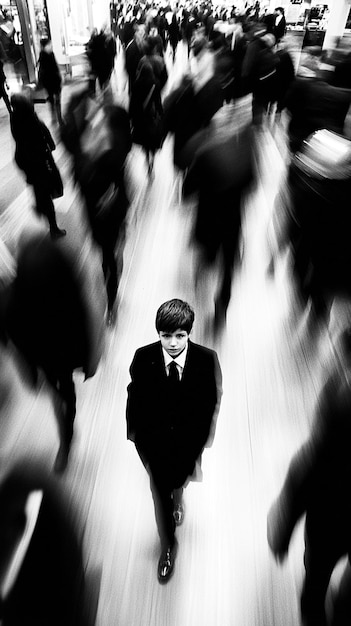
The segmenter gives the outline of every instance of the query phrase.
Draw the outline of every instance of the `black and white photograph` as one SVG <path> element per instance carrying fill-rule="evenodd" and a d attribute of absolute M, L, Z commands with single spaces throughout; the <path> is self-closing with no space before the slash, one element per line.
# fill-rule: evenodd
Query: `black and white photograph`
<path fill-rule="evenodd" d="M 0 11 L 0 626 L 350 626 L 351 620 L 351 0 L 35 0 L 3 0 Z"/>

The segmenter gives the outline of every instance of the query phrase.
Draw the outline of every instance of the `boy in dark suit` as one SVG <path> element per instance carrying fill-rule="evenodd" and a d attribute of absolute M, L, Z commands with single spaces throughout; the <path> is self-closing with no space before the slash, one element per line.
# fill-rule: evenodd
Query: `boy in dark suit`
<path fill-rule="evenodd" d="M 156 521 L 161 542 L 162 553 L 158 565 L 158 579 L 161 584 L 167 582 L 172 574 L 177 550 L 177 542 L 175 538 L 175 527 L 183 522 L 184 514 L 182 496 L 183 488 L 194 472 L 196 463 L 205 447 L 211 445 L 214 436 L 215 422 L 219 407 L 221 391 L 221 372 L 217 354 L 213 351 L 189 341 L 194 319 L 194 312 L 187 303 L 174 298 L 161 305 L 156 314 L 156 327 L 160 341 L 141 348 L 136 351 L 130 370 L 132 380 L 128 387 L 127 416 L 127 437 L 134 442 L 139 455 L 150 476 L 150 484 L 154 502 Z"/>

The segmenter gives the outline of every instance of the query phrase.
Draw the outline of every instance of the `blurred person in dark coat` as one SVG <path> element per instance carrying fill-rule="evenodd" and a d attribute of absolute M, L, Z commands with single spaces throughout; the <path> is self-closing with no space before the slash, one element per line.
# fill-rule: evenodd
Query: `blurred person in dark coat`
<path fill-rule="evenodd" d="M 149 176 L 153 171 L 155 153 L 161 148 L 163 139 L 163 110 L 159 82 L 156 78 L 151 64 L 145 56 L 139 64 L 137 74 L 134 82 L 132 88 L 129 107 L 129 112 L 132 128 L 132 136 L 133 142 L 140 145 L 144 150 L 146 157 Z"/>
<path fill-rule="evenodd" d="M 216 77 L 218 78 L 221 85 L 223 96 L 223 101 L 229 103 L 233 97 L 235 74 L 235 70 L 234 55 L 226 38 L 223 33 L 213 30 L 210 45 L 214 53 L 215 73 Z"/>
<path fill-rule="evenodd" d="M 94 240 L 102 251 L 102 264 L 107 296 L 107 307 L 106 320 L 109 327 L 115 323 L 117 310 L 116 303 L 119 282 L 123 267 L 123 255 L 125 239 L 125 220 L 129 203 L 125 180 L 125 162 L 132 146 L 129 116 L 126 110 L 118 105 L 108 105 L 102 109 L 98 106 L 90 89 L 85 88 L 72 96 L 67 105 L 62 133 L 63 141 L 73 157 L 74 177 L 79 186 L 85 201 L 89 226 Z"/>
<path fill-rule="evenodd" d="M 146 41 L 145 25 L 141 24 L 134 24 L 134 37 L 125 45 L 125 68 L 128 76 L 129 92 L 129 96 L 131 93 L 132 87 L 135 80 L 139 63 L 145 53 Z"/>
<path fill-rule="evenodd" d="M 77 514 L 62 487 L 39 461 L 23 458 L 17 462 L 1 461 L 0 500 L 0 615 L 2 626 L 37 626 L 46 624 L 52 626 L 94 626 L 95 622 L 100 584 L 98 578 L 93 580 L 93 571 L 86 565 L 83 547 L 83 528 Z"/>
<path fill-rule="evenodd" d="M 114 66 L 116 51 L 116 42 L 112 33 L 105 27 L 99 32 L 93 31 L 92 35 L 87 45 L 87 55 L 90 62 L 92 72 L 96 77 L 99 83 L 100 89 L 102 89 L 109 83 Z"/>
<path fill-rule="evenodd" d="M 4 65 L 2 60 L 0 57 L 0 100 L 2 97 L 10 115 L 12 111 L 10 100 L 7 92 L 8 86 L 6 76 L 4 71 L 3 66 Z"/>
<path fill-rule="evenodd" d="M 73 437 L 73 425 L 76 413 L 76 396 L 73 372 L 78 369 L 83 369 L 85 380 L 95 375 L 102 349 L 101 314 L 86 271 L 79 271 L 76 254 L 63 240 L 53 241 L 41 232 L 29 232 L 22 233 L 17 260 L 17 275 L 7 291 L 6 320 L 6 332 L 28 365 L 35 385 L 39 368 L 44 372 L 47 382 L 54 392 L 55 404 L 55 412 L 58 423 L 60 446 L 55 465 L 56 471 L 63 471 L 67 465 L 71 442 Z"/>
<path fill-rule="evenodd" d="M 324 129 L 312 134 L 302 145 L 291 161 L 276 202 L 274 219 L 280 253 L 289 245 L 292 253 L 292 267 L 294 283 L 297 290 L 297 301 L 305 309 L 309 302 L 311 305 L 309 321 L 314 327 L 316 322 L 328 323 L 331 304 L 334 297 L 338 295 L 351 295 L 351 249 L 349 243 L 349 234 L 351 223 L 348 199 L 351 193 L 351 142 L 345 138 Z"/>
<path fill-rule="evenodd" d="M 320 393 L 309 437 L 291 460 L 283 486 L 277 499 L 270 508 L 267 525 L 268 543 L 276 559 L 281 562 L 286 558 L 294 530 L 300 519 L 305 516 L 304 536 L 305 542 L 304 562 L 305 572 L 300 604 L 302 622 L 304 626 L 345 626 L 351 621 L 350 602 L 350 573 L 347 567 L 345 577 L 340 586 L 340 592 L 334 599 L 334 614 L 331 621 L 327 621 L 325 604 L 327 591 L 334 568 L 343 557 L 351 558 L 351 501 L 349 495 L 351 476 L 351 458 L 349 448 L 351 433 L 350 413 L 351 409 L 351 331 L 349 310 L 348 324 L 337 337 L 333 368 Z"/>
<path fill-rule="evenodd" d="M 221 372 L 217 354 L 213 351 L 189 341 L 194 319 L 194 312 L 188 303 L 178 299 L 174 299 L 161 304 L 156 315 L 156 328 L 160 341 L 143 347 L 136 351 L 130 369 L 131 381 L 128 387 L 127 416 L 127 438 L 134 442 L 140 458 L 150 477 L 150 485 L 154 501 L 156 521 L 162 550 L 158 566 L 158 579 L 161 584 L 168 581 L 173 572 L 177 550 L 176 529 L 184 521 L 183 489 L 192 478 L 205 447 L 210 447 L 213 442 L 221 397 Z"/>
<path fill-rule="evenodd" d="M 107 129 L 110 139 L 110 146 L 95 159 L 81 153 L 77 153 L 75 166 L 76 174 L 85 202 L 89 222 L 93 238 L 97 245 L 101 248 L 102 256 L 102 265 L 106 288 L 107 298 L 107 311 L 106 316 L 107 324 L 111 326 L 115 323 L 117 312 L 116 302 L 118 287 L 123 268 L 123 257 L 125 238 L 125 221 L 129 204 L 125 181 L 125 162 L 132 146 L 129 116 L 125 109 L 117 105 L 112 105 L 106 109 L 106 121 Z"/>
<path fill-rule="evenodd" d="M 53 121 L 57 121 L 61 124 L 62 122 L 61 107 L 61 92 L 62 80 L 61 75 L 55 56 L 53 52 L 52 43 L 49 38 L 42 38 L 40 41 L 40 51 L 38 63 L 38 80 L 40 85 L 42 85 L 47 92 L 52 114 Z"/>
<path fill-rule="evenodd" d="M 242 66 L 242 77 L 241 75 L 243 95 L 252 92 L 253 97 L 252 106 L 253 124 L 258 125 L 262 124 L 264 112 L 267 112 L 268 106 L 274 97 L 276 86 L 276 69 L 278 62 L 273 50 L 274 40 L 272 40 L 272 35 L 267 35 L 265 24 L 255 24 L 248 34 L 248 42 Z"/>
<path fill-rule="evenodd" d="M 275 95 L 276 109 L 276 116 L 280 116 L 286 96 L 295 78 L 295 69 L 292 57 L 286 45 L 282 44 L 279 48 L 275 49 L 275 54 L 278 60 L 276 71 L 276 91 Z"/>
<path fill-rule="evenodd" d="M 55 148 L 55 144 L 47 127 L 38 117 L 35 112 L 33 102 L 23 94 L 14 94 L 11 98 L 13 112 L 11 118 L 11 131 L 16 144 L 15 151 L 15 160 L 17 165 L 26 175 L 27 183 L 33 187 L 36 203 L 35 210 L 40 215 L 44 215 L 49 223 L 50 233 L 53 238 L 64 236 L 66 231 L 58 227 L 52 198 L 63 196 L 63 187 L 60 175 L 51 153 Z"/>
<path fill-rule="evenodd" d="M 166 65 L 164 60 L 163 53 L 163 48 L 161 55 L 158 50 L 157 38 L 153 36 L 149 35 L 146 39 L 145 54 L 140 62 L 139 66 L 146 60 L 150 63 L 155 77 L 158 83 L 159 88 L 161 93 L 164 88 L 167 82 L 168 78 L 168 73 Z"/>
<path fill-rule="evenodd" d="M 203 131 L 193 138 L 197 145 L 192 162 L 184 178 L 183 191 L 185 196 L 195 192 L 199 193 L 194 230 L 194 239 L 201 252 L 198 275 L 202 275 L 203 267 L 207 268 L 220 261 L 220 275 L 218 291 L 215 297 L 215 329 L 219 330 L 225 321 L 227 309 L 230 301 L 233 272 L 235 261 L 239 259 L 239 247 L 242 217 L 242 199 L 253 179 L 253 141 L 251 127 L 235 130 L 226 125 L 218 129 L 214 120 L 207 132 Z"/>
<path fill-rule="evenodd" d="M 193 41 L 194 66 L 192 74 L 186 76 L 182 79 L 181 84 L 177 87 L 164 100 L 165 122 L 165 133 L 169 132 L 174 134 L 174 150 L 173 154 L 174 164 L 181 170 L 186 169 L 189 164 L 183 157 L 183 151 L 188 141 L 200 130 L 208 126 L 213 116 L 223 106 L 223 94 L 220 82 L 215 73 L 213 52 L 209 50 L 207 40 L 202 36 Z"/>
<path fill-rule="evenodd" d="M 311 48 L 304 50 L 297 75 L 286 95 L 281 107 L 288 110 L 290 117 L 288 129 L 290 151 L 295 152 L 301 147 L 302 143 L 310 134 L 319 129 L 326 129 L 342 135 L 346 116 L 351 103 L 351 90 L 331 85 L 332 73 L 321 70 L 320 59 L 320 51 Z"/>
<path fill-rule="evenodd" d="M 275 17 L 275 21 L 273 29 L 273 33 L 275 37 L 277 42 L 280 42 L 283 37 L 284 37 L 286 30 L 286 25 L 285 12 L 283 7 L 277 7 L 274 11 Z"/>
<path fill-rule="evenodd" d="M 171 22 L 168 26 L 168 36 L 169 40 L 172 50 L 172 58 L 174 63 L 179 40 L 180 42 L 181 36 L 180 27 L 178 21 L 177 14 L 173 13 L 172 17 Z"/>

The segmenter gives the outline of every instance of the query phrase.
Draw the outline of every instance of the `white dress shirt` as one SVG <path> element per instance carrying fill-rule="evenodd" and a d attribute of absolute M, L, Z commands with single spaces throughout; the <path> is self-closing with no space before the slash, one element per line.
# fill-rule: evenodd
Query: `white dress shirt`
<path fill-rule="evenodd" d="M 169 367 L 173 360 L 176 364 L 179 375 L 180 380 L 181 380 L 183 373 L 184 368 L 188 349 L 188 342 L 183 351 L 175 358 L 169 355 L 164 348 L 162 348 L 164 359 L 167 376 L 169 375 Z"/>

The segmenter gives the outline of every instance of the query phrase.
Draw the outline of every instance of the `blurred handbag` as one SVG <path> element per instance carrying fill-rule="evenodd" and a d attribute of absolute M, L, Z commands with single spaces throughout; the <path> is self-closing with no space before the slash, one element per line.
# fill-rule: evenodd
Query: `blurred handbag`
<path fill-rule="evenodd" d="M 56 165 L 51 153 L 50 149 L 48 147 L 46 155 L 46 171 L 48 179 L 49 185 L 50 194 L 52 199 L 56 199 L 63 196 L 63 184 L 60 173 Z"/>

